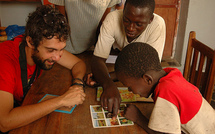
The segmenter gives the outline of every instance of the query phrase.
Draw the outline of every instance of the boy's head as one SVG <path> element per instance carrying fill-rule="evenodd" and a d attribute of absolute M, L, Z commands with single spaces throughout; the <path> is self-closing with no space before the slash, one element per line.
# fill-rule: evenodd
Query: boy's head
<path fill-rule="evenodd" d="M 128 3 L 129 4 L 137 8 L 148 8 L 149 14 L 153 15 L 155 7 L 155 1 L 153 0 L 126 0 L 125 3 L 125 7 Z"/>
<path fill-rule="evenodd" d="M 139 94 L 144 97 L 148 97 L 150 94 L 153 87 L 156 82 L 157 84 L 157 77 L 155 72 L 159 72 L 163 70 L 162 69 L 157 51 L 152 47 L 149 45 L 145 43 L 135 42 L 136 43 L 131 43 L 124 48 L 123 49 L 118 56 L 118 57 L 115 64 L 115 70 L 117 77 L 124 85 L 128 87 L 135 93 Z"/>
<path fill-rule="evenodd" d="M 146 28 L 152 21 L 154 16 L 153 14 L 155 7 L 155 1 L 153 0 L 126 0 L 123 12 L 123 23 L 126 34 L 127 37 L 129 42 L 130 42 L 139 36 Z"/>
<path fill-rule="evenodd" d="M 57 8 L 53 8 L 52 6 L 48 5 L 44 5 L 37 7 L 36 11 L 35 11 L 30 14 L 29 14 L 26 25 L 24 38 L 23 42 L 26 43 L 26 37 L 30 37 L 31 41 L 31 45 L 33 45 L 36 50 L 38 46 L 43 39 L 52 39 L 54 36 L 58 38 L 60 41 L 65 42 L 68 38 L 70 32 L 70 28 L 67 22 L 66 23 L 66 18 L 61 14 Z"/>

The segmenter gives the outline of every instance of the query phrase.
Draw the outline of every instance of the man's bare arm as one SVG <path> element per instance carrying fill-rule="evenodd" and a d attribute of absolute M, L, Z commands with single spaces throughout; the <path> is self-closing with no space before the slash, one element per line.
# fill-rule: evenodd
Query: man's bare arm
<path fill-rule="evenodd" d="M 101 105 L 104 107 L 108 107 L 108 109 L 106 109 L 110 112 L 113 112 L 113 115 L 116 116 L 119 108 L 119 105 L 121 101 L 120 95 L 118 90 L 117 87 L 109 76 L 108 68 L 107 67 L 105 63 L 105 61 L 106 59 L 95 56 L 92 57 L 91 67 L 93 74 L 94 77 L 97 82 L 102 86 L 104 90 L 102 95 L 101 98 Z"/>

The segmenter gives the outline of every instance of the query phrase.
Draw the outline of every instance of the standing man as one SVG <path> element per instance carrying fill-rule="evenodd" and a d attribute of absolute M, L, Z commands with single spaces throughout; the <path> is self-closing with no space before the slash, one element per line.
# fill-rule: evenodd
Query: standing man
<path fill-rule="evenodd" d="M 0 132 L 5 132 L 28 124 L 44 116 L 61 107 L 70 107 L 76 105 L 82 104 L 85 98 L 85 94 L 83 90 L 83 83 L 82 79 L 86 71 L 86 67 L 84 62 L 75 56 L 65 50 L 66 44 L 70 30 L 65 18 L 59 11 L 49 6 L 42 6 L 37 8 L 35 12 L 31 13 L 28 18 L 24 36 L 22 35 L 17 37 L 10 41 L 6 41 L 0 44 L 0 96 L 1 99 L 0 104 Z M 45 70 L 51 69 L 55 63 L 57 63 L 71 70 L 71 74 L 73 78 L 72 86 L 69 88 L 67 92 L 60 96 L 40 103 L 24 106 L 20 106 L 33 81 L 40 75 L 40 69 Z M 16 103 L 18 106 L 14 107 Z"/>
<path fill-rule="evenodd" d="M 117 5 L 116 8 L 119 9 L 123 7 L 122 0 L 47 0 L 52 4 L 53 4 L 58 8 L 60 9 L 61 13 L 65 15 L 71 28 L 71 31 L 69 39 L 66 43 L 67 43 L 66 50 L 74 54 L 78 54 L 83 52 L 90 48 L 92 46 L 96 44 L 100 26 L 102 22 L 106 16 L 111 10 L 111 8 Z"/>
<path fill-rule="evenodd" d="M 110 112 L 112 112 L 116 116 L 118 111 L 121 100 L 119 92 L 116 85 L 114 84 L 113 80 L 115 80 L 115 73 L 109 73 L 107 68 L 105 62 L 109 55 L 112 47 L 121 50 L 127 45 L 132 42 L 143 42 L 149 44 L 156 49 L 159 55 L 160 60 L 161 60 L 163 52 L 165 42 L 166 32 L 165 22 L 164 22 L 163 18 L 154 13 L 155 5 L 155 0 L 126 0 L 125 5 L 123 10 L 114 11 L 108 14 L 102 25 L 100 30 L 100 34 L 95 48 L 94 55 L 92 58 L 91 66 L 93 75 L 96 81 L 103 87 L 104 91 L 101 97 L 101 105 Z M 87 84 L 92 85 L 88 80 Z"/>

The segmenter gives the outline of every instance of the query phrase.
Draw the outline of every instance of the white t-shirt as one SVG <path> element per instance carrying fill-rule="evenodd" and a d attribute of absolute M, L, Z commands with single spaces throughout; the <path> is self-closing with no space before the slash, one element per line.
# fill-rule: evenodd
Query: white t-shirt
<path fill-rule="evenodd" d="M 71 30 L 71 34 L 69 39 L 66 43 L 67 45 L 65 49 L 70 52 L 74 54 L 77 54 L 82 52 L 86 50 L 96 43 L 96 31 L 99 23 L 103 15 L 107 8 L 113 7 L 115 5 L 121 2 L 121 0 L 48 0 L 49 2 L 54 4 L 56 5 L 65 6 L 65 9 L 67 14 L 68 20 Z"/>
<path fill-rule="evenodd" d="M 117 10 L 108 14 L 103 22 L 103 23 L 100 29 L 100 34 L 94 51 L 94 55 L 103 58 L 107 59 L 109 55 L 112 46 L 112 44 L 114 48 L 118 48 L 121 51 L 125 46 L 129 44 L 128 40 L 127 39 L 123 24 L 123 10 Z M 154 18 L 152 22 L 149 24 L 145 30 L 139 37 L 132 41 L 133 42 L 142 42 L 147 43 L 156 49 L 159 55 L 160 60 L 161 60 L 165 43 L 166 34 L 166 30 L 165 23 L 163 18 L 156 14 L 154 14 Z"/>
<path fill-rule="evenodd" d="M 165 99 L 161 98 L 158 97 L 157 101 L 154 108 L 150 118 L 149 127 L 150 128 L 156 131 L 164 132 L 169 133 L 176 133 L 181 134 L 181 130 L 182 131 L 187 134 L 214 134 L 215 132 L 215 112 L 213 108 L 212 109 L 210 105 L 203 97 L 202 100 L 202 104 L 200 109 L 197 113 L 189 122 L 185 124 L 181 124 L 179 112 L 176 106 L 172 103 Z"/>
<path fill-rule="evenodd" d="M 153 100 L 154 98 L 155 105 L 150 118 L 148 126 L 150 128 L 153 130 L 165 133 L 177 133 L 181 134 L 181 130 L 182 131 L 187 134 L 215 134 L 215 110 L 211 106 L 202 96 L 198 88 L 193 85 L 186 80 L 178 69 L 174 68 L 165 68 L 165 70 L 168 74 L 160 79 L 159 82 L 154 91 Z"/>

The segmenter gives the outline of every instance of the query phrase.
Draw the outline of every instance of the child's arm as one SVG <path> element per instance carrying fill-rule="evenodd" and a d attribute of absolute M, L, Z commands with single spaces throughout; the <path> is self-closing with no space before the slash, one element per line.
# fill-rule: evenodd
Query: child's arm
<path fill-rule="evenodd" d="M 162 133 L 151 130 L 148 126 L 148 123 L 149 121 L 141 112 L 135 105 L 128 105 L 127 109 L 125 111 L 125 117 L 130 120 L 131 120 L 136 123 L 146 131 L 147 133 L 152 134 L 160 134 Z"/>

